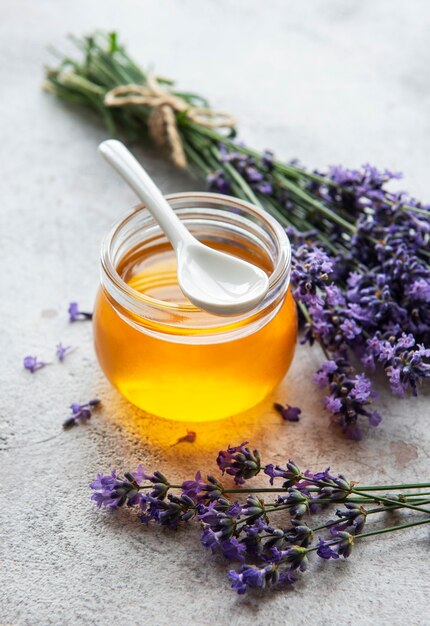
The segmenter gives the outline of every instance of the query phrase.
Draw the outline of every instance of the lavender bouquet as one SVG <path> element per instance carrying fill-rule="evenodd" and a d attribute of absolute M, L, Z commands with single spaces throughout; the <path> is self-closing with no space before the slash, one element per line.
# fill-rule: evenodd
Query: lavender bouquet
<path fill-rule="evenodd" d="M 213 111 L 200 95 L 176 90 L 172 81 L 146 74 L 130 57 L 113 32 L 73 40 L 80 51 L 80 58 L 62 57 L 59 68 L 46 70 L 46 88 L 64 100 L 92 108 L 102 117 L 111 135 L 121 133 L 134 141 L 150 137 L 167 149 L 176 165 L 190 168 L 207 181 L 208 189 L 242 198 L 266 209 L 284 225 L 293 243 L 292 289 L 304 324 L 303 343 L 319 343 L 327 359 L 314 376 L 315 383 L 327 389 L 324 405 L 331 417 L 350 438 L 361 438 L 363 421 L 375 427 L 382 419 L 372 406 L 375 395 L 368 375 L 378 367 L 384 370 L 393 393 L 400 397 L 417 394 L 420 383 L 430 376 L 430 208 L 403 192 L 390 191 L 387 184 L 401 176 L 396 172 L 379 171 L 368 164 L 358 171 L 335 166 L 326 172 L 308 171 L 296 162 L 285 163 L 277 160 L 269 150 L 260 154 L 235 139 L 234 120 L 226 114 Z"/>
<path fill-rule="evenodd" d="M 235 487 L 227 485 L 211 475 L 205 481 L 199 471 L 194 479 L 173 485 L 159 470 L 149 475 L 140 464 L 136 472 L 126 472 L 122 477 L 114 470 L 108 475 L 99 474 L 90 486 L 93 491 L 92 498 L 99 508 L 117 509 L 125 505 L 135 510 L 143 524 L 155 523 L 173 529 L 192 520 L 197 521 L 201 527 L 201 543 L 214 554 L 221 554 L 225 559 L 240 565 L 228 573 L 232 588 L 241 595 L 251 588 L 274 588 L 294 585 L 299 573 L 306 570 L 314 553 L 323 560 L 349 558 L 355 544 L 370 537 L 430 523 L 429 492 L 416 490 L 430 487 L 430 483 L 377 486 L 362 486 L 326 469 L 320 472 L 302 471 L 291 459 L 285 466 L 263 465 L 258 450 L 252 451 L 245 443 L 219 452 L 217 463 L 222 472 L 234 477 Z M 418 519 L 407 516 L 404 523 L 393 525 L 389 520 L 391 513 L 401 508 L 417 515 Z M 245 482 L 262 473 L 270 480 L 267 487 L 249 487 Z M 323 520 L 321 515 L 334 507 L 336 516 Z M 376 526 L 371 521 L 385 519 L 385 524 Z M 319 523 L 313 523 L 310 518 L 319 516 Z"/>

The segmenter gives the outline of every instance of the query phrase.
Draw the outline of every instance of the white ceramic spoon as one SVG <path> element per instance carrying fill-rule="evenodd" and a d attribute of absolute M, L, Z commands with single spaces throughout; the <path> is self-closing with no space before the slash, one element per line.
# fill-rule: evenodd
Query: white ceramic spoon
<path fill-rule="evenodd" d="M 108 162 L 123 178 L 134 191 L 158 223 L 175 250 L 177 261 L 178 282 L 183 293 L 195 305 L 211 313 L 228 316 L 247 312 L 256 306 L 266 295 L 269 285 L 268 277 L 263 270 L 249 263 L 230 255 L 213 249 L 201 243 L 190 233 L 177 216 L 151 178 L 124 145 L 116 140 L 107 140 L 100 144 L 99 151 Z"/>

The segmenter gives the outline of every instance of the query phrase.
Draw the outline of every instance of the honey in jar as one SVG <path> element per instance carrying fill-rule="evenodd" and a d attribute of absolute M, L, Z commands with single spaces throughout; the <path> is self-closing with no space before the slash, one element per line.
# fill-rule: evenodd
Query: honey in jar
<path fill-rule="evenodd" d="M 131 403 L 154 415 L 184 421 L 211 421 L 239 413 L 257 404 L 269 394 L 285 375 L 293 357 L 297 333 L 296 307 L 289 290 L 290 249 L 287 237 L 281 226 L 263 210 L 240 200 L 211 193 L 169 195 L 168 200 L 186 226 L 203 243 L 248 261 L 262 268 L 269 276 L 270 285 L 268 294 L 255 310 L 232 317 L 222 317 L 205 312 L 191 304 L 182 293 L 177 282 L 175 253 L 148 211 L 141 207 L 116 224 L 106 238 L 102 250 L 102 282 L 97 298 L 94 313 L 94 333 L 97 356 L 106 376 Z"/>

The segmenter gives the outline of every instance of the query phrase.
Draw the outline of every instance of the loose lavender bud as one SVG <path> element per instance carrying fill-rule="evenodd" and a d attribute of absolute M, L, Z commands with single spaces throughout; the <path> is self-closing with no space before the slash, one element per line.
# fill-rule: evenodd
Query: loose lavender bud
<path fill-rule="evenodd" d="M 284 420 L 292 422 L 297 422 L 300 420 L 301 408 L 291 406 L 287 404 L 285 407 L 278 403 L 274 403 L 274 407 L 280 414 Z"/>
<path fill-rule="evenodd" d="M 67 354 L 71 350 L 71 346 L 63 346 L 61 342 L 59 342 L 56 346 L 56 355 L 59 361 L 63 362 Z"/>
<path fill-rule="evenodd" d="M 68 429 L 76 425 L 80 422 L 85 421 L 91 418 L 93 409 L 100 404 L 100 399 L 94 399 L 85 404 L 73 403 L 70 406 L 72 414 L 63 424 L 64 429 Z"/>
<path fill-rule="evenodd" d="M 24 358 L 23 362 L 24 368 L 31 372 L 31 373 L 35 373 L 38 370 L 43 368 L 47 365 L 44 361 L 38 360 L 37 356 L 31 356 L 29 355 Z"/>
<path fill-rule="evenodd" d="M 69 317 L 69 321 L 72 322 L 83 320 L 92 320 L 93 314 L 88 312 L 84 312 L 79 310 L 78 302 L 70 302 L 68 310 Z"/>

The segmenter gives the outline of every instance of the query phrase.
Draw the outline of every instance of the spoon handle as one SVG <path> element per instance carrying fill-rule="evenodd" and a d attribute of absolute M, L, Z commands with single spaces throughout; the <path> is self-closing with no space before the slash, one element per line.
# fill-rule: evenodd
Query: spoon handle
<path fill-rule="evenodd" d="M 168 203 L 159 189 L 144 169 L 124 144 L 117 140 L 106 140 L 100 144 L 98 150 L 110 165 L 117 171 L 133 190 L 158 223 L 175 250 L 187 241 L 195 239 L 182 223 Z"/>

